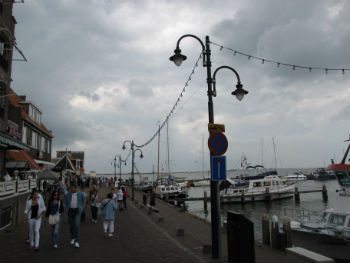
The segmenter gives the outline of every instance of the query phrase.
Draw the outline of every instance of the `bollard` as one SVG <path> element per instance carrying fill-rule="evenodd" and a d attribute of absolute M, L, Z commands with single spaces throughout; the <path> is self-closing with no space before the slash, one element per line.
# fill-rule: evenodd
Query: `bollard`
<path fill-rule="evenodd" d="M 203 254 L 211 254 L 212 252 L 212 246 L 210 244 L 206 244 L 204 245 L 203 246 Z"/>
<path fill-rule="evenodd" d="M 283 222 L 283 231 L 285 234 L 285 244 L 282 245 L 283 250 L 284 249 L 288 247 L 292 247 L 292 238 L 291 223 L 291 219 L 287 217 L 284 217 Z"/>
<path fill-rule="evenodd" d="M 263 244 L 270 246 L 271 245 L 270 228 L 270 215 L 265 213 L 264 214 L 262 218 L 262 236 Z"/>
<path fill-rule="evenodd" d="M 295 201 L 296 203 L 300 203 L 300 194 L 298 190 L 298 187 L 295 187 L 295 191 L 294 195 L 295 197 Z"/>
<path fill-rule="evenodd" d="M 177 231 L 177 236 L 184 236 L 185 234 L 185 230 L 182 228 L 178 228 Z"/>
<path fill-rule="evenodd" d="M 271 247 L 276 248 L 280 247 L 279 246 L 278 241 L 279 225 L 278 222 L 278 217 L 275 215 L 272 216 L 271 229 Z"/>
<path fill-rule="evenodd" d="M 244 204 L 245 202 L 244 190 L 242 190 L 241 195 L 241 203 Z"/>
<path fill-rule="evenodd" d="M 207 199 L 207 191 L 204 191 L 204 213 L 208 213 L 207 204 L 208 200 Z"/>
<path fill-rule="evenodd" d="M 326 185 L 323 185 L 322 190 L 322 197 L 324 202 L 327 202 L 328 200 L 328 194 L 327 190 Z"/>

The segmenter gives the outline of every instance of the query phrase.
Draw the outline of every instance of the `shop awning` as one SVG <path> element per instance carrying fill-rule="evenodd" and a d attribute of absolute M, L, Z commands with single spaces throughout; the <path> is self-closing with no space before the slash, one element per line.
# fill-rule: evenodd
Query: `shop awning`
<path fill-rule="evenodd" d="M 6 145 L 8 149 L 14 149 L 30 151 L 30 148 L 26 145 L 21 142 L 21 141 L 10 136 L 3 132 L 0 132 L 0 144 L 2 144 Z"/>

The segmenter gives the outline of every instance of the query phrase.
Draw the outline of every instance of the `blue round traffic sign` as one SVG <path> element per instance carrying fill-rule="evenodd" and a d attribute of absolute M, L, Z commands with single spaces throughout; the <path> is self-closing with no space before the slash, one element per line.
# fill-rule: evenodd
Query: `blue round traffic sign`
<path fill-rule="evenodd" d="M 218 156 L 223 155 L 226 151 L 228 147 L 228 142 L 226 137 L 223 133 L 219 132 L 212 132 L 208 140 L 208 146 L 212 154 Z"/>

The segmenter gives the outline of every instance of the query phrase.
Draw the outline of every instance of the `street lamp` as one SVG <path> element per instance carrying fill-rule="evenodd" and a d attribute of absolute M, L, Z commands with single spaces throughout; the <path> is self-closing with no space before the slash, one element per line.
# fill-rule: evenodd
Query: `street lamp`
<path fill-rule="evenodd" d="M 121 166 L 123 162 L 126 166 L 126 160 L 122 160 L 122 156 L 118 154 L 116 154 L 113 160 L 114 170 L 114 176 L 116 179 L 116 167 L 117 167 L 121 170 L 119 171 L 120 175 L 119 181 L 121 184 L 121 177 L 122 173 Z M 117 157 L 118 155 L 119 162 L 118 166 L 117 164 Z"/>
<path fill-rule="evenodd" d="M 201 39 L 194 35 L 190 34 L 187 34 L 180 37 L 177 42 L 176 48 L 174 51 L 175 54 L 169 58 L 172 61 L 179 67 L 183 61 L 187 59 L 186 55 L 181 54 L 181 50 L 179 47 L 181 40 L 187 37 L 195 38 L 200 43 L 202 47 L 203 61 L 203 67 L 207 67 L 207 84 L 208 88 L 207 92 L 208 98 L 208 107 L 209 123 L 214 123 L 213 96 L 216 97 L 216 81 L 215 76 L 218 71 L 223 68 L 230 69 L 236 75 L 237 79 L 236 90 L 232 92 L 232 95 L 236 96 L 239 101 L 242 100 L 245 95 L 248 94 L 248 91 L 244 90 L 239 77 L 238 73 L 232 68 L 227 66 L 223 66 L 216 69 L 214 73 L 214 77 L 212 79 L 211 70 L 211 55 L 209 35 L 205 38 L 205 46 Z M 219 182 L 211 180 L 210 184 L 211 194 L 211 204 L 212 248 L 212 258 L 221 258 L 222 256 L 221 226 L 220 207 Z M 210 152 L 210 158 L 213 156 Z"/>
<path fill-rule="evenodd" d="M 131 147 L 132 157 L 132 190 L 132 201 L 134 201 L 134 165 L 135 167 L 134 161 L 135 153 L 136 151 L 140 151 L 140 156 L 138 156 L 142 159 L 144 156 L 142 152 L 142 151 L 139 146 L 135 145 L 133 140 L 127 140 L 123 142 L 123 145 L 122 149 L 124 150 L 126 149 L 125 145 L 126 143 L 130 143 Z M 137 147 L 135 150 L 135 146 Z"/>

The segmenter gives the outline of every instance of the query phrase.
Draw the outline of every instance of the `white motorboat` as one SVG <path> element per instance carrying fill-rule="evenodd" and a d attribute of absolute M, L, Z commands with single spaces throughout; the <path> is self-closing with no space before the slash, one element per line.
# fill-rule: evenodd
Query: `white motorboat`
<path fill-rule="evenodd" d="M 152 190 L 154 186 L 154 182 L 152 181 L 143 181 L 139 184 L 137 189 L 141 191 L 148 192 L 148 191 L 152 191 Z"/>
<path fill-rule="evenodd" d="M 298 181 L 302 181 L 307 180 L 307 178 L 303 173 L 299 172 L 293 172 L 295 173 L 286 176 L 287 181 L 294 181 L 292 182 Z"/>
<path fill-rule="evenodd" d="M 247 181 L 247 184 L 242 186 L 237 186 L 236 181 L 228 179 L 231 185 L 220 191 L 220 195 L 223 203 L 242 202 L 242 198 L 244 198 L 244 202 L 261 201 L 267 201 L 276 200 L 280 199 L 293 197 L 294 193 L 294 188 L 295 184 L 291 182 L 287 182 L 287 179 L 282 179 L 275 175 L 269 175 L 262 179 L 251 180 Z"/>
<path fill-rule="evenodd" d="M 350 164 L 345 164 L 347 156 L 350 150 L 350 143 L 341 163 L 337 164 L 332 163 L 328 168 L 327 171 L 331 171 L 336 177 L 341 188 L 338 192 L 339 194 L 333 208 L 326 209 L 319 221 L 313 222 L 303 220 L 293 221 L 291 225 L 293 242 L 293 246 L 300 246 L 313 251 L 334 259 L 338 262 L 350 262 L 350 179 Z"/>
<path fill-rule="evenodd" d="M 168 198 L 185 197 L 187 196 L 187 194 L 182 187 L 170 184 L 169 185 L 165 185 L 161 184 L 162 185 L 157 185 L 156 190 L 156 195 L 157 197 L 162 199 L 164 198 Z"/>

